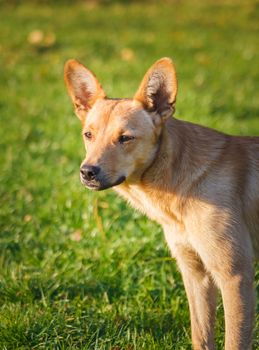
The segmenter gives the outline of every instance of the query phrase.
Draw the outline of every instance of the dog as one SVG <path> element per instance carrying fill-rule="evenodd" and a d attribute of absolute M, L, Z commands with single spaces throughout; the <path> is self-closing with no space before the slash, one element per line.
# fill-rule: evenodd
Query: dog
<path fill-rule="evenodd" d="M 174 66 L 170 58 L 162 58 L 153 64 L 146 73 L 133 99 L 113 99 L 107 97 L 102 87 L 93 73 L 76 60 L 69 60 L 65 65 L 64 73 L 66 86 L 75 108 L 75 113 L 82 122 L 83 136 L 87 154 L 80 168 L 81 182 L 89 189 L 98 191 L 113 187 L 123 197 L 135 207 L 162 226 L 171 254 L 175 257 L 182 275 L 189 303 L 193 349 L 215 349 L 214 330 L 217 289 L 221 292 L 224 307 L 225 325 L 225 350 L 244 350 L 251 349 L 255 299 L 253 284 L 254 275 L 253 260 L 259 256 L 259 137 L 244 137 L 232 136 L 195 124 L 179 120 L 173 117 L 177 92 L 177 80 Z"/>

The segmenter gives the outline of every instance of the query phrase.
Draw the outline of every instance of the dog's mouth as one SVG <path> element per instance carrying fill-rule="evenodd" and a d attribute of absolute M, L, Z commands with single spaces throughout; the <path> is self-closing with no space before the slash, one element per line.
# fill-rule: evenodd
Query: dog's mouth
<path fill-rule="evenodd" d="M 88 189 L 98 191 L 104 190 L 121 184 L 121 183 L 125 181 L 126 177 L 124 176 L 120 176 L 115 182 L 111 183 L 107 181 L 104 180 L 104 181 L 93 180 L 89 181 L 86 180 L 81 177 L 81 181 L 83 185 L 85 185 Z"/>

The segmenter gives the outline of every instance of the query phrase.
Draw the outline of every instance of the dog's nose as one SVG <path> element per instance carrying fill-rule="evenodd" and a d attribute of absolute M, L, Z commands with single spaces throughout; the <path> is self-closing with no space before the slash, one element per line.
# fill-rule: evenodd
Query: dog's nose
<path fill-rule="evenodd" d="M 84 165 L 80 168 L 80 172 L 83 179 L 89 181 L 94 180 L 99 172 L 100 172 L 100 167 L 89 165 Z"/>

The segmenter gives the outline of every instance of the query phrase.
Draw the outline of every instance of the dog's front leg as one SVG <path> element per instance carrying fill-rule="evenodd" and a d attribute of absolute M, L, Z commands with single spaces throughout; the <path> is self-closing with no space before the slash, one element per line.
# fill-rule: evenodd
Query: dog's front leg
<path fill-rule="evenodd" d="M 233 227 L 225 225 L 221 222 L 215 231 L 209 231 L 205 234 L 196 235 L 192 241 L 207 270 L 211 275 L 220 289 L 222 295 L 225 318 L 225 350 L 247 350 L 251 349 L 251 345 L 254 313 L 254 298 L 253 281 L 254 277 L 250 237 L 244 225 L 241 221 L 238 226 Z"/>
<path fill-rule="evenodd" d="M 214 338 L 214 329 L 215 319 L 216 301 L 217 289 L 211 277 L 204 268 L 203 264 L 197 255 L 193 250 L 186 246 L 176 246 L 176 257 L 183 279 L 188 299 L 191 319 L 192 338 L 193 348 L 196 350 L 210 350 L 215 349 Z"/>
<path fill-rule="evenodd" d="M 211 350 L 215 349 L 214 338 L 214 327 L 215 321 L 216 301 L 217 289 L 210 275 L 205 269 L 203 264 L 197 253 L 192 249 L 188 243 L 184 241 L 181 234 L 180 235 L 172 230 L 172 227 L 168 227 L 164 226 L 164 234 L 172 254 L 177 260 L 183 279 L 188 299 L 191 317 L 192 339 L 193 346 L 195 350 Z"/>
<path fill-rule="evenodd" d="M 251 349 L 252 331 L 253 327 L 254 309 L 253 273 L 249 267 L 246 271 L 241 271 L 241 270 L 234 275 L 226 278 L 223 275 L 217 278 L 221 290 L 224 308 L 226 333 L 225 338 L 225 350 L 247 350 Z"/>

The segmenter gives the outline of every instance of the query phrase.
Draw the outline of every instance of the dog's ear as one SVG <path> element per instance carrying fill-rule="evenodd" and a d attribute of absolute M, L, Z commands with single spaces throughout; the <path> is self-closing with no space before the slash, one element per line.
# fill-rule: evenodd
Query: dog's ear
<path fill-rule="evenodd" d="M 147 72 L 144 77 L 134 98 L 142 103 L 145 109 L 149 111 L 157 113 L 164 119 L 171 117 L 174 111 L 174 106 L 176 101 L 177 87 L 177 81 L 175 69 L 171 59 L 167 58 L 162 58 L 153 64 Z"/>
<path fill-rule="evenodd" d="M 97 79 L 94 74 L 90 71 L 82 64 L 75 60 L 70 60 L 66 62 L 64 69 L 64 77 L 68 92 L 70 96 L 75 107 L 75 112 L 81 121 L 84 121 L 88 111 L 89 111 L 96 101 L 98 99 L 105 98 L 105 93 Z"/>

